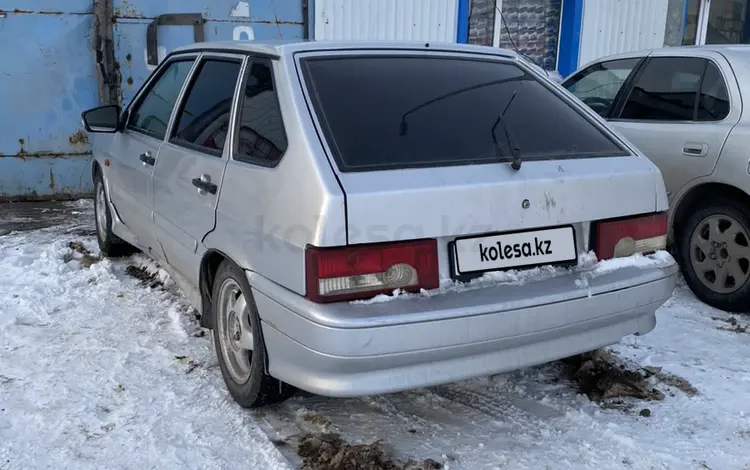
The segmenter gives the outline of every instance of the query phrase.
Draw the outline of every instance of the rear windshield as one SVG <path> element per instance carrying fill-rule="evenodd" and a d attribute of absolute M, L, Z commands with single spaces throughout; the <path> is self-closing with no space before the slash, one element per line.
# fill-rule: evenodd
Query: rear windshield
<path fill-rule="evenodd" d="M 576 158 L 625 155 L 629 153 L 590 122 L 585 117 L 513 62 L 459 58 L 398 55 L 394 56 L 361 56 L 306 58 L 301 61 L 303 74 L 314 108 L 334 157 L 341 171 L 360 171 L 445 166 L 511 161 L 511 140 L 524 160 Z"/>

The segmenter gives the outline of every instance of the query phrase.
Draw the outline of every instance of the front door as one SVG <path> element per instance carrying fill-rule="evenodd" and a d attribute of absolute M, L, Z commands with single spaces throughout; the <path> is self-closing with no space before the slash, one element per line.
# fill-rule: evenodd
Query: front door
<path fill-rule="evenodd" d="M 729 101 L 739 102 L 739 93 L 735 86 L 728 89 L 728 83 L 721 71 L 722 57 L 708 53 L 705 57 L 681 56 L 673 53 L 668 56 L 651 55 L 639 69 L 609 119 L 611 124 L 658 166 L 662 173 L 670 199 L 689 181 L 712 173 L 729 132 L 739 119 L 739 108 L 732 109 Z"/>
<path fill-rule="evenodd" d="M 153 207 L 151 178 L 155 161 L 165 136 L 168 123 L 179 94 L 194 63 L 195 58 L 185 58 L 165 64 L 158 75 L 154 77 L 138 97 L 129 111 L 126 129 L 113 137 L 111 151 L 111 169 L 108 173 L 109 195 L 118 215 L 124 223 L 137 238 L 137 243 L 142 249 L 156 249 L 151 213 Z"/>
<path fill-rule="evenodd" d="M 168 139 L 160 149 L 153 175 L 154 201 L 154 218 L 157 236 L 169 263 L 197 286 L 199 262 L 197 251 L 198 245 L 214 227 L 216 206 L 229 153 L 227 145 L 232 121 L 232 107 L 237 89 L 244 56 L 218 53 L 208 53 L 203 55 L 191 78 L 180 104 Z"/>

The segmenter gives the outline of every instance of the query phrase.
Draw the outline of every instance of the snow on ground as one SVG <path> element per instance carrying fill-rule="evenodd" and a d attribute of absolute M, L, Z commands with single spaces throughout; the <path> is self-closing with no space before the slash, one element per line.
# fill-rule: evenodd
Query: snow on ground
<path fill-rule="evenodd" d="M 0 236 L 0 469 L 250 468 L 258 470 L 296 468 L 300 462 L 289 442 L 301 432 L 337 432 L 349 443 L 369 443 L 381 438 L 397 458 L 434 459 L 450 469 L 750 469 L 750 330 L 743 330 L 749 318 L 721 313 L 702 305 L 682 283 L 671 300 L 658 312 L 657 330 L 643 337 L 629 337 L 611 349 L 622 361 L 655 368 L 649 383 L 666 395 L 661 402 L 624 398 L 624 406 L 612 408 L 589 401 L 559 363 L 449 385 L 384 396 L 355 399 L 329 399 L 301 393 L 285 403 L 255 412 L 239 409 L 226 393 L 208 336 L 202 334 L 189 307 L 163 273 L 158 277 L 167 288 L 143 286 L 130 265 L 156 271 L 158 267 L 141 256 L 116 261 L 97 259 L 90 203 L 77 201 L 53 217 L 54 226 Z M 687 380 L 698 392 L 694 395 L 669 373 Z M 38 212 L 22 215 L 38 221 Z"/>

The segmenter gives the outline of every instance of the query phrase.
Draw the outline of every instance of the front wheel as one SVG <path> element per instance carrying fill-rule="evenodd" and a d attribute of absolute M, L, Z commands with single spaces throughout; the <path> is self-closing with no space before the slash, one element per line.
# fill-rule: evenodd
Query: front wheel
<path fill-rule="evenodd" d="M 255 408 L 284 400 L 294 393 L 294 388 L 266 374 L 265 369 L 267 354 L 261 330 L 260 320 L 250 287 L 242 270 L 234 264 L 225 260 L 220 266 L 215 277 L 212 299 L 213 327 L 214 344 L 223 378 L 232 398 L 241 406 L 247 408 Z"/>
<path fill-rule="evenodd" d="M 745 312 L 750 310 L 750 219 L 746 214 L 746 210 L 742 205 L 731 199 L 721 198 L 702 206 L 689 217 L 682 229 L 679 238 L 679 252 L 681 269 L 688 285 L 698 298 L 713 307 L 730 312 Z"/>
<path fill-rule="evenodd" d="M 130 255 L 136 251 L 136 249 L 115 235 L 112 230 L 112 217 L 107 200 L 107 196 L 102 174 L 97 174 L 95 181 L 95 193 L 94 208 L 97 239 L 100 250 L 103 254 L 109 257 L 117 257 Z"/>

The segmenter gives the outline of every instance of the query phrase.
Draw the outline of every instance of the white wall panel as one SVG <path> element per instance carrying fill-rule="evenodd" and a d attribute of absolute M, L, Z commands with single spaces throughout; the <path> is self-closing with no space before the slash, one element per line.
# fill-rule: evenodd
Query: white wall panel
<path fill-rule="evenodd" d="M 314 24 L 315 40 L 404 40 L 450 42 L 456 42 L 458 0 L 315 0 L 315 13 Z"/>
<path fill-rule="evenodd" d="M 663 47 L 668 6 L 668 0 L 585 0 L 584 5 L 580 44 L 579 63 L 580 67 L 590 61 L 612 54 L 659 47 Z"/>

